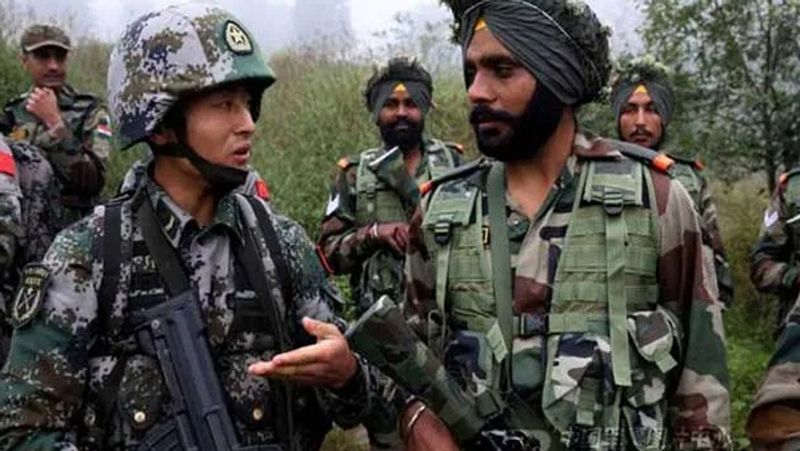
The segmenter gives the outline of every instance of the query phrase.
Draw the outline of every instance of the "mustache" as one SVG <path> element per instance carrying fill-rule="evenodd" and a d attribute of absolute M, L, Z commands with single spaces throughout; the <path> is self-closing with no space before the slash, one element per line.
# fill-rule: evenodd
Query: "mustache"
<path fill-rule="evenodd" d="M 634 131 L 631 136 L 634 137 L 640 137 L 638 136 L 645 137 L 652 137 L 652 133 L 650 132 L 646 129 L 642 127 L 637 127 Z"/>
<path fill-rule="evenodd" d="M 506 111 L 500 110 L 494 110 L 485 105 L 479 105 L 474 107 L 470 113 L 469 118 L 470 123 L 474 126 L 484 122 L 501 122 L 512 123 L 516 121 L 517 117 Z"/>

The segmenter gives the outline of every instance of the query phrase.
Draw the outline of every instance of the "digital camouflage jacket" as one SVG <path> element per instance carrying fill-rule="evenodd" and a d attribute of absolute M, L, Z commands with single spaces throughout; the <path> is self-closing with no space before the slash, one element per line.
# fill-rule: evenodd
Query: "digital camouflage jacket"
<path fill-rule="evenodd" d="M 66 449 L 134 449 L 150 430 L 167 419 L 169 395 L 156 360 L 144 352 L 131 333 L 132 314 L 166 301 L 166 293 L 154 260 L 143 241 L 141 227 L 132 210 L 137 198 L 142 202 L 150 202 L 169 243 L 176 248 L 198 297 L 210 349 L 227 407 L 243 445 L 271 443 L 275 438 L 275 411 L 271 381 L 247 375 L 248 365 L 260 359 L 268 360 L 275 352 L 275 341 L 257 299 L 232 251 L 233 241 L 241 239 L 244 226 L 255 223 L 252 209 L 243 209 L 238 193 L 221 198 L 211 225 L 202 228 L 148 177 L 145 190 L 138 196 L 122 198 L 109 205 L 96 207 L 94 213 L 59 234 L 40 265 L 28 267 L 14 303 L 13 317 L 15 326 L 10 355 L 0 377 L 0 449 L 37 450 Z M 302 228 L 262 202 L 276 231 L 289 272 L 292 299 L 283 298 L 276 267 L 263 240 L 258 240 L 268 281 L 295 347 L 312 343 L 299 321 L 305 316 L 342 325 L 332 312 L 330 299 L 335 295 Z M 318 449 L 333 419 L 345 427 L 360 422 L 362 413 L 370 408 L 369 373 L 361 364 L 353 380 L 338 394 L 325 389 L 296 388 L 294 401 L 295 437 L 299 449 Z M 105 274 L 104 241 L 108 208 L 120 208 L 119 273 Z M 102 295 L 115 276 L 119 276 L 108 298 Z M 100 402 L 113 392 L 112 407 Z M 113 371 L 122 362 L 122 371 Z"/>

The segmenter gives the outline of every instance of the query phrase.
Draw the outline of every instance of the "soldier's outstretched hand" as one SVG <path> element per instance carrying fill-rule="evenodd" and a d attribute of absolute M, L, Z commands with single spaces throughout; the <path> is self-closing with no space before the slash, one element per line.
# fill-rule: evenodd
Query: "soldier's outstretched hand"
<path fill-rule="evenodd" d="M 274 356 L 268 363 L 263 361 L 252 364 L 248 369 L 249 373 L 257 376 L 287 379 L 297 383 L 308 385 L 320 385 L 336 389 L 343 387 L 355 373 L 357 368 L 357 362 L 345 338 L 337 326 L 305 317 L 302 321 L 305 330 L 311 335 L 317 338 L 317 343 Z"/>
<path fill-rule="evenodd" d="M 26 110 L 44 123 L 48 129 L 54 128 L 61 123 L 62 119 L 58 105 L 56 95 L 53 90 L 47 88 L 35 87 L 26 102 Z"/>

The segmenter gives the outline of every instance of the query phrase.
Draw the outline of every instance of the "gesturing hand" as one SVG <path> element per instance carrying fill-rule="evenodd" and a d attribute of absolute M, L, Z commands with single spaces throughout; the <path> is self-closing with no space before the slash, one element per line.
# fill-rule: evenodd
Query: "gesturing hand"
<path fill-rule="evenodd" d="M 248 372 L 253 375 L 265 377 L 280 378 L 307 385 L 319 385 L 337 389 L 345 385 L 354 374 L 357 367 L 357 362 L 345 338 L 335 325 L 311 319 L 306 317 L 302 321 L 303 326 L 308 333 L 317 338 L 317 343 L 274 356 L 269 362 L 260 361 L 249 366 Z"/>

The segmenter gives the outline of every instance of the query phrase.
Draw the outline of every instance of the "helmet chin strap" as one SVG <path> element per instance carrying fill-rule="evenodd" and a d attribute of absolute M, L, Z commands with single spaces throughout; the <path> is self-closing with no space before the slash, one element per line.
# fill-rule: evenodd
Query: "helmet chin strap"
<path fill-rule="evenodd" d="M 176 142 L 153 147 L 157 152 L 167 156 L 187 158 L 206 180 L 216 194 L 224 195 L 245 183 L 249 171 L 228 166 L 220 165 L 212 163 L 203 158 L 189 146 L 185 144 Z"/>

